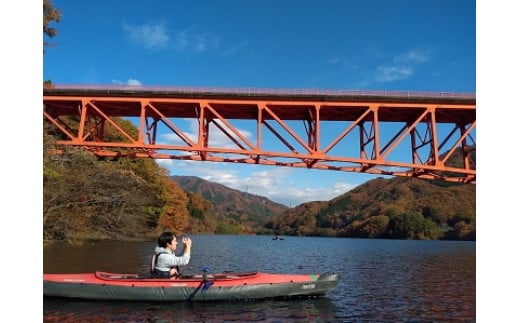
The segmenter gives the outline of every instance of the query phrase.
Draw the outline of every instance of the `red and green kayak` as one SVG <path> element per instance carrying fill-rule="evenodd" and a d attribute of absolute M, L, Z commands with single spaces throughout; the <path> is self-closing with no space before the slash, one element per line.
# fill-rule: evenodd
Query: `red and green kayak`
<path fill-rule="evenodd" d="M 339 275 L 335 273 L 317 274 L 280 274 L 257 272 L 229 272 L 210 274 L 186 275 L 174 280 L 166 278 L 156 278 L 134 274 L 125 274 L 102 272 L 71 274 L 43 274 L 43 296 L 98 300 L 153 301 L 207 301 L 230 300 L 246 300 L 272 298 L 284 298 L 314 296 L 323 296 L 332 290 L 339 282 Z"/>

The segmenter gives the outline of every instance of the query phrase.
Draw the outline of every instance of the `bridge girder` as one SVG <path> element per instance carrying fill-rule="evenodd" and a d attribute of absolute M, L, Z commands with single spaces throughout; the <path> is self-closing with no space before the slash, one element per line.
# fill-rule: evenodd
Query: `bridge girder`
<path fill-rule="evenodd" d="M 54 89 L 44 89 L 43 104 L 44 119 L 52 124 L 61 137 L 57 145 L 84 147 L 99 156 L 189 160 L 269 165 L 399 176 L 404 176 L 464 183 L 476 183 L 476 164 L 472 157 L 476 151 L 476 106 L 474 97 L 407 95 L 337 95 L 259 94 L 248 96 L 243 93 L 174 92 L 156 91 L 107 91 L 103 89 Z M 121 119 L 130 119 L 138 129 L 137 133 L 121 125 Z"/>

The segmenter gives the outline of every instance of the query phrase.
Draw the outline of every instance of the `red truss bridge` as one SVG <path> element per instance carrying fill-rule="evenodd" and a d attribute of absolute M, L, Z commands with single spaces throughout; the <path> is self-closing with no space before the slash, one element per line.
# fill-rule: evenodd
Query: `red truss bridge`
<path fill-rule="evenodd" d="M 269 165 L 399 176 L 405 176 L 465 183 L 476 183 L 476 94 L 415 92 L 245 89 L 131 86 L 51 85 L 43 87 L 43 114 L 52 132 L 60 138 L 55 145 L 83 147 L 102 157 L 120 157 L 189 160 Z M 126 120 L 133 123 L 132 132 L 121 124 Z"/>

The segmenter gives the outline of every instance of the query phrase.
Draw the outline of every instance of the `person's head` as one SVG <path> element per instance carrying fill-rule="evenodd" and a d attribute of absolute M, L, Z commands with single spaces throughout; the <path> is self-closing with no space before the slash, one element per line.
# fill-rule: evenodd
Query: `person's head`
<path fill-rule="evenodd" d="M 161 247 L 165 248 L 169 247 L 173 250 L 175 250 L 176 246 L 176 238 L 174 234 L 168 231 L 162 233 L 161 234 L 158 239 L 158 246 Z"/>

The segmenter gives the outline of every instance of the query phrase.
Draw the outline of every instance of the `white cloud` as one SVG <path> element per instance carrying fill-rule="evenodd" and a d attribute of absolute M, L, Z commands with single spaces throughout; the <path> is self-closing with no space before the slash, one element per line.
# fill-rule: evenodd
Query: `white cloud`
<path fill-rule="evenodd" d="M 410 50 L 397 55 L 392 58 L 392 63 L 388 64 L 383 64 L 377 67 L 375 71 L 374 81 L 379 82 L 390 82 L 408 79 L 414 75 L 416 69 L 419 65 L 429 61 L 429 55 L 426 51 Z"/>
<path fill-rule="evenodd" d="M 379 66 L 376 71 L 376 75 L 375 80 L 379 82 L 390 82 L 398 80 L 403 80 L 409 78 L 413 73 L 413 69 L 409 67 L 399 66 Z"/>
<path fill-rule="evenodd" d="M 230 140 L 224 133 L 213 124 L 210 124 L 209 136 L 209 140 L 208 144 L 210 147 L 227 148 L 238 148 L 235 143 Z M 198 124 L 198 120 L 192 119 L 184 119 L 188 124 L 188 130 L 185 130 L 184 133 L 188 138 L 194 142 L 197 142 Z M 185 145 L 184 141 L 175 134 L 175 133 L 170 132 L 160 135 L 165 144 L 170 144 Z M 249 140 L 253 137 L 250 131 L 238 128 L 235 125 L 235 129 L 239 131 L 242 136 Z M 227 129 L 229 134 L 233 137 L 236 138 L 238 142 L 243 142 L 234 133 Z M 214 121 L 218 123 L 225 129 L 228 128 L 219 120 Z"/>
<path fill-rule="evenodd" d="M 210 127 L 210 141 L 208 145 L 223 148 L 238 148 L 235 143 L 231 141 L 227 135 L 218 129 L 215 125 L 211 124 Z M 249 141 L 253 137 L 250 131 L 234 127 L 238 132 Z M 228 134 L 235 138 L 239 142 L 243 142 L 239 137 L 232 132 L 219 120 L 215 120 L 215 122 L 220 124 L 220 126 L 227 130 Z"/>
<path fill-rule="evenodd" d="M 208 31 L 199 31 L 192 27 L 179 31 L 170 31 L 166 28 L 164 23 L 147 24 L 139 25 L 132 25 L 124 23 L 122 27 L 128 39 L 137 44 L 150 50 L 155 50 L 167 48 L 172 48 L 178 52 L 184 52 L 200 54 L 209 51 L 213 51 L 225 56 L 230 56 L 236 54 L 248 44 L 242 40 L 238 45 L 234 44 L 229 44 L 223 45 L 219 37 Z"/>
<path fill-rule="evenodd" d="M 155 160 L 158 165 L 170 171 L 171 173 L 171 169 L 173 166 L 174 161 L 171 159 L 157 159 Z"/>
<path fill-rule="evenodd" d="M 338 58 L 334 58 L 336 57 L 328 59 L 327 64 L 332 65 L 336 65 L 340 63 L 342 61 Z"/>
<path fill-rule="evenodd" d="M 134 86 L 138 86 L 142 85 L 142 82 L 139 81 L 134 79 L 128 79 L 127 82 L 128 85 Z"/>
<path fill-rule="evenodd" d="M 140 81 L 135 79 L 129 79 L 126 81 L 122 81 L 114 79 L 111 80 L 112 84 L 124 85 L 135 86 L 140 86 L 144 84 Z"/>
<path fill-rule="evenodd" d="M 288 186 L 283 190 L 278 193 L 276 197 L 272 197 L 281 201 L 285 204 L 293 207 L 305 202 L 316 201 L 328 201 L 334 198 L 347 192 L 355 187 L 355 185 L 343 182 L 335 182 L 332 186 L 328 187 L 308 187 L 303 189 L 293 186 Z"/>
<path fill-rule="evenodd" d="M 170 170 L 171 174 L 186 176 L 196 176 L 212 182 L 218 183 L 233 189 L 265 197 L 273 201 L 293 207 L 305 202 L 316 201 L 328 201 L 352 189 L 357 186 L 343 181 L 338 181 L 330 185 L 323 186 L 318 178 L 323 175 L 323 171 L 313 171 L 312 176 L 317 179 L 305 184 L 296 184 L 295 179 L 309 178 L 308 170 L 302 170 L 285 167 L 281 167 L 250 165 L 242 165 L 242 172 L 234 165 L 223 163 L 217 163 L 194 161 L 158 160 L 157 162 L 163 167 Z M 258 170 L 259 166 L 263 170 Z"/>
<path fill-rule="evenodd" d="M 415 50 L 411 50 L 404 53 L 398 55 L 394 58 L 394 62 L 401 63 L 423 63 L 428 61 L 429 60 L 429 56 L 426 52 Z"/>
<path fill-rule="evenodd" d="M 243 191 L 247 191 L 247 186 L 241 187 L 243 181 L 237 176 L 238 174 L 234 171 L 226 170 L 228 171 L 214 171 L 209 174 L 198 176 L 206 180 L 224 185 L 228 187 Z"/>
<path fill-rule="evenodd" d="M 183 146 L 187 144 L 176 134 L 172 132 L 168 132 L 170 133 L 162 134 L 160 136 L 161 140 L 156 143 L 161 144 L 167 145 L 170 144 Z M 191 141 L 196 143 L 197 141 L 197 137 L 194 133 L 185 132 L 184 133 Z"/>
<path fill-rule="evenodd" d="M 176 50 L 180 52 L 187 51 L 191 51 L 197 53 L 201 53 L 209 49 L 218 49 L 220 44 L 219 38 L 213 35 L 208 32 L 197 32 L 190 28 L 181 31 L 175 35 L 174 40 L 174 46 Z"/>
<path fill-rule="evenodd" d="M 170 38 L 166 29 L 163 24 L 157 24 L 149 25 L 151 24 L 138 25 L 134 26 L 127 24 L 123 24 L 123 29 L 126 33 L 130 40 L 146 48 L 151 50 L 164 48 L 168 45 Z"/>

